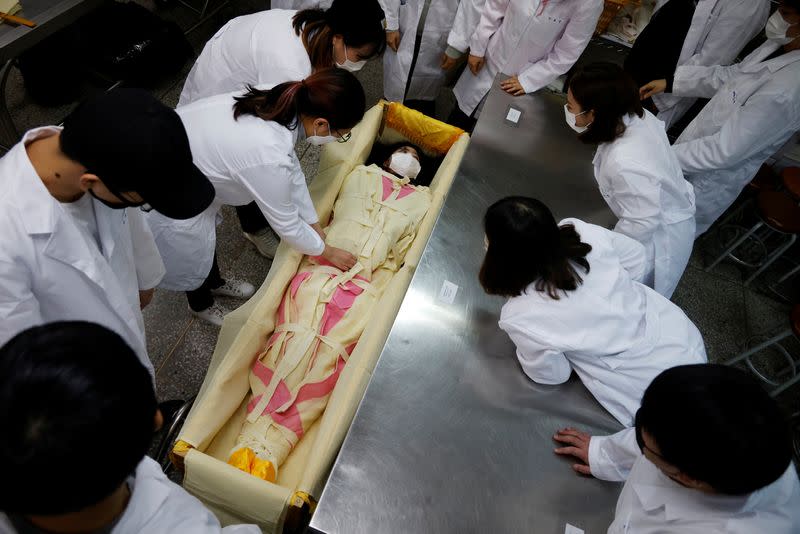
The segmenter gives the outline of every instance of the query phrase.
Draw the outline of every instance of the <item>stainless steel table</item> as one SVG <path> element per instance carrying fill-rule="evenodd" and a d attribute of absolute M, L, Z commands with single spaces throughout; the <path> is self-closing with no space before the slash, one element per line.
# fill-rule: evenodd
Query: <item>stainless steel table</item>
<path fill-rule="evenodd" d="M 574 216 L 609 227 L 615 221 L 597 190 L 591 167 L 592 149 L 581 144 L 564 123 L 563 95 L 544 93 L 513 98 L 498 90 L 496 82 L 480 118 L 472 141 L 388 339 L 363 400 L 312 518 L 311 529 L 327 533 L 526 532 L 562 534 L 568 522 L 590 533 L 604 532 L 612 518 L 620 485 L 576 476 L 567 460 L 554 455 L 552 436 L 557 428 L 571 424 L 598 433 L 610 433 L 620 428 L 574 376 L 565 386 L 539 386 L 525 377 L 518 365 L 513 344 L 496 325 L 503 299 L 485 296 L 476 277 L 484 253 L 481 220 L 486 208 L 495 200 L 511 194 L 536 196 L 551 206 L 557 217 Z M 445 280 L 459 286 L 452 304 L 439 297 Z M 517 127 L 503 120 L 510 104 L 523 112 Z"/>
<path fill-rule="evenodd" d="M 0 24 L 0 64 L 4 64 L 0 72 L 0 143 L 8 147 L 17 142 L 19 135 L 6 106 L 5 95 L 6 82 L 14 59 L 20 54 L 54 33 L 72 23 L 95 7 L 101 4 L 102 0 L 21 0 L 22 10 L 17 15 L 36 22 L 36 27 L 16 26 L 6 23 Z"/>

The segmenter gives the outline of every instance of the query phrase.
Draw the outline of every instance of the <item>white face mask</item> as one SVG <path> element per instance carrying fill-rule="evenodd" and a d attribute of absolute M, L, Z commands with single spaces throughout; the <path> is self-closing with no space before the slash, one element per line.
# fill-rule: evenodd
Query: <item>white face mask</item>
<path fill-rule="evenodd" d="M 572 129 L 578 133 L 584 133 L 588 128 L 588 126 L 577 126 L 576 121 L 577 117 L 587 112 L 588 110 L 582 112 L 578 114 L 574 114 L 568 110 L 566 103 L 564 106 L 565 118 L 566 122 Z"/>
<path fill-rule="evenodd" d="M 317 146 L 325 145 L 326 144 L 337 141 L 337 139 L 334 135 L 320 136 L 316 135 L 316 125 L 314 128 L 314 135 L 307 136 L 306 141 L 311 144 Z"/>
<path fill-rule="evenodd" d="M 487 253 L 488 251 L 489 245 L 489 241 L 487 236 L 485 234 L 484 239 L 484 248 Z"/>
<path fill-rule="evenodd" d="M 782 16 L 779 11 L 775 11 L 772 16 L 769 17 L 765 29 L 766 37 L 770 40 L 774 41 L 781 45 L 787 44 L 793 41 L 794 38 L 785 36 L 791 25 Z"/>
<path fill-rule="evenodd" d="M 404 152 L 397 152 L 392 154 L 390 161 L 389 168 L 401 176 L 414 180 L 418 175 L 421 170 L 421 165 L 411 154 Z"/>
<path fill-rule="evenodd" d="M 344 63 L 335 62 L 337 67 L 346 70 L 350 72 L 357 72 L 363 68 L 367 61 L 363 60 L 355 62 L 350 60 L 347 55 L 347 46 L 343 43 L 344 48 L 345 52 L 345 59 Z"/>

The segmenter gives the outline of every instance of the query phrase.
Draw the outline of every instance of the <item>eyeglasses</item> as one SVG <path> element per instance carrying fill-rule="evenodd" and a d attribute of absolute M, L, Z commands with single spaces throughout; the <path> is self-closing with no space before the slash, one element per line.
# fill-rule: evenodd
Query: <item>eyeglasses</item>
<path fill-rule="evenodd" d="M 352 136 L 351 132 L 347 132 L 346 134 L 342 135 L 338 135 L 337 142 L 341 143 L 345 143 L 350 140 L 351 136 Z"/>

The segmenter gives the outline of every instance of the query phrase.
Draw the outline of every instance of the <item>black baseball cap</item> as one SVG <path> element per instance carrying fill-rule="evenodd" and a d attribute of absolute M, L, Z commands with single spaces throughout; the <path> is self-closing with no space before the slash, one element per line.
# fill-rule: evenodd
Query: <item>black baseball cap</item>
<path fill-rule="evenodd" d="M 210 205 L 215 196 L 213 185 L 194 164 L 186 131 L 177 113 L 144 90 L 118 88 L 90 98 L 80 104 L 65 121 L 60 140 L 61 150 L 67 156 L 87 168 L 87 172 L 94 174 L 113 192 L 135 192 L 155 210 L 172 219 L 188 219 L 200 214 Z"/>

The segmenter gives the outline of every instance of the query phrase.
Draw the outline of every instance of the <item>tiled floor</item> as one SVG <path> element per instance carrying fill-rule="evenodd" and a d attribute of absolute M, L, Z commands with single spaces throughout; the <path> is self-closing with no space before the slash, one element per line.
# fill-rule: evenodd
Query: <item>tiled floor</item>
<path fill-rule="evenodd" d="M 705 248 L 713 248 L 714 239 L 704 246 L 698 247 L 673 299 L 697 325 L 705 337 L 710 360 L 719 361 L 731 357 L 753 342 L 760 341 L 787 327 L 790 306 L 771 295 L 762 281 L 769 282 L 788 269 L 790 264 L 781 262 L 751 288 L 743 287 L 742 271 L 734 265 L 722 263 L 710 272 L 703 271 Z M 167 291 L 158 291 L 153 302 L 145 311 L 149 352 L 157 370 L 158 395 L 162 399 L 185 398 L 196 393 L 203 379 L 215 345 L 218 329 L 190 316 L 184 295 Z M 240 277 L 258 286 L 262 282 L 270 267 L 270 262 L 260 257 L 242 237 L 233 209 L 225 209 L 223 225 L 218 229 L 222 275 Z M 43 108 L 32 103 L 25 93 L 19 74 L 15 70 L 9 81 L 6 100 L 20 132 L 35 126 L 59 123 L 71 107 Z M 263 8 L 264 2 L 255 0 L 234 0 L 217 15 L 188 36 L 197 54 L 207 40 L 228 18 Z M 382 70 L 380 62 L 370 62 L 359 74 L 367 93 L 369 106 L 382 95 Z M 178 75 L 158 85 L 153 91 L 166 103 L 174 107 L 191 63 L 187 63 Z M 172 1 L 167 7 L 159 7 L 157 12 L 187 28 L 198 22 L 196 14 Z M 313 178 L 319 159 L 319 150 L 304 144 L 297 149 L 306 175 Z M 798 388 L 781 395 L 781 400 L 792 413 L 800 409 Z M 453 97 L 448 92 L 437 105 L 438 113 L 445 115 Z M 800 348 L 795 340 L 786 344 L 797 355 Z M 799 282 L 794 283 L 796 303 Z M 225 305 L 236 306 L 236 301 L 226 301 Z"/>

